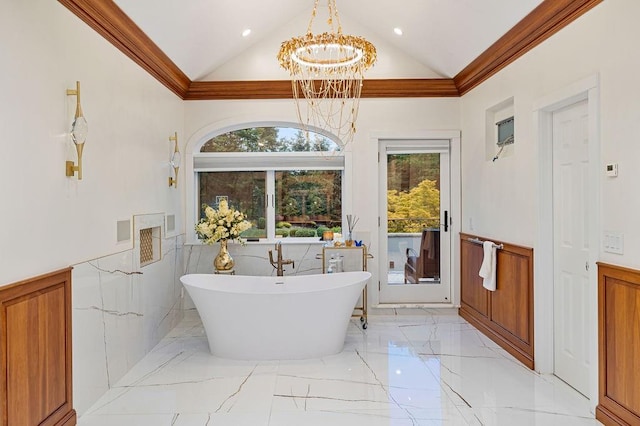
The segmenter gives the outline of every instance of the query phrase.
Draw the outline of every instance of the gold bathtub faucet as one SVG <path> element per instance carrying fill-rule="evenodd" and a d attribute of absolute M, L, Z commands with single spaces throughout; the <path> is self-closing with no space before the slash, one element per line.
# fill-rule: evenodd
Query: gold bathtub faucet
<path fill-rule="evenodd" d="M 296 265 L 292 259 L 282 259 L 282 251 L 281 242 L 279 241 L 275 244 L 275 248 L 277 252 L 276 261 L 274 262 L 272 250 L 268 250 L 271 265 L 277 270 L 277 276 L 283 276 L 283 265 L 291 264 L 294 269 Z"/>

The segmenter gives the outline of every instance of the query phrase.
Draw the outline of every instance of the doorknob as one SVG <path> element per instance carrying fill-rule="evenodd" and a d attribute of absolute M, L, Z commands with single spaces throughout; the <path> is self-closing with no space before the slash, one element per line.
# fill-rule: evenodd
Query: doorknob
<path fill-rule="evenodd" d="M 448 232 L 449 222 L 448 212 L 446 209 L 444 212 L 444 232 Z"/>

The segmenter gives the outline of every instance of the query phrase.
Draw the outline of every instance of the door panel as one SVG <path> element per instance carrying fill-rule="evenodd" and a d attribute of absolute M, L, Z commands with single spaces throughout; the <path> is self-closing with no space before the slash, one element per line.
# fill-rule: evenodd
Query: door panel
<path fill-rule="evenodd" d="M 555 374 L 583 394 L 588 395 L 588 382 L 590 365 L 587 336 L 588 276 L 589 247 L 588 218 L 589 193 L 587 176 L 589 163 L 587 130 L 588 118 L 586 101 L 574 104 L 553 114 L 554 175 L 553 179 L 554 223 L 554 368 Z"/>
<path fill-rule="evenodd" d="M 491 292 L 490 311 L 490 317 L 493 322 L 524 342 L 529 344 L 532 340 L 529 320 L 530 299 L 530 282 L 528 278 L 530 262 L 528 257 L 502 250 L 497 251 L 497 275 L 500 279 L 500 283 L 509 283 L 500 287 L 498 291 Z"/>
<path fill-rule="evenodd" d="M 461 243 L 461 265 L 465 265 L 461 272 L 461 302 L 472 308 L 484 317 L 489 317 L 488 293 L 484 288 L 482 284 L 482 278 L 478 275 L 483 259 L 483 253 L 482 248 L 471 242 L 464 240 Z"/>

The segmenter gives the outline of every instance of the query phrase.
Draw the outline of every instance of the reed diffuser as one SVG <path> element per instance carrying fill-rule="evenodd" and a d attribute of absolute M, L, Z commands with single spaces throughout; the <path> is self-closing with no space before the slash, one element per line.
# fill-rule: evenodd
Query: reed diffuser
<path fill-rule="evenodd" d="M 353 242 L 353 231 L 355 227 L 359 220 L 357 216 L 349 214 L 346 215 L 348 230 L 348 237 L 345 243 L 348 246 L 352 246 Z"/>

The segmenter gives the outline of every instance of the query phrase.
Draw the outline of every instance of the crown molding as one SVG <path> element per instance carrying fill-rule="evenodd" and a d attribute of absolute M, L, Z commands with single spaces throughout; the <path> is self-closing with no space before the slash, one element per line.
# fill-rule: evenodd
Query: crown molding
<path fill-rule="evenodd" d="M 184 98 L 186 100 L 230 100 L 253 99 L 269 99 L 292 98 L 292 83 L 288 80 L 252 80 L 250 81 L 193 81 L 190 86 Z"/>
<path fill-rule="evenodd" d="M 511 29 L 455 76 L 453 80 L 461 95 L 463 95 L 489 78 L 563 28 L 599 3 L 603 0 L 545 0 Z"/>
<path fill-rule="evenodd" d="M 196 81 L 192 82 L 184 98 L 186 100 L 228 100 L 251 99 L 275 99 L 292 98 L 292 83 L 288 80 L 270 80 L 268 81 Z M 396 98 L 419 97 L 458 97 L 459 93 L 452 79 L 364 79 L 360 98 Z"/>
<path fill-rule="evenodd" d="M 422 97 L 458 97 L 459 93 L 453 80 L 448 78 L 443 78 L 439 79 L 364 79 L 363 84 L 361 98 L 399 98 Z"/>
<path fill-rule="evenodd" d="M 63 5 L 145 70 L 178 96 L 183 99 L 190 85 L 190 80 L 171 60 L 112 0 L 57 0 Z"/>
<path fill-rule="evenodd" d="M 273 99 L 292 98 L 291 82 L 287 80 L 255 81 L 191 81 L 147 35 L 111 0 L 57 0 L 183 100 Z M 452 79 L 390 79 L 364 80 L 361 98 L 453 97 L 461 96 L 480 84 L 602 1 L 598 0 L 545 0 L 535 9 L 460 72 Z"/>

